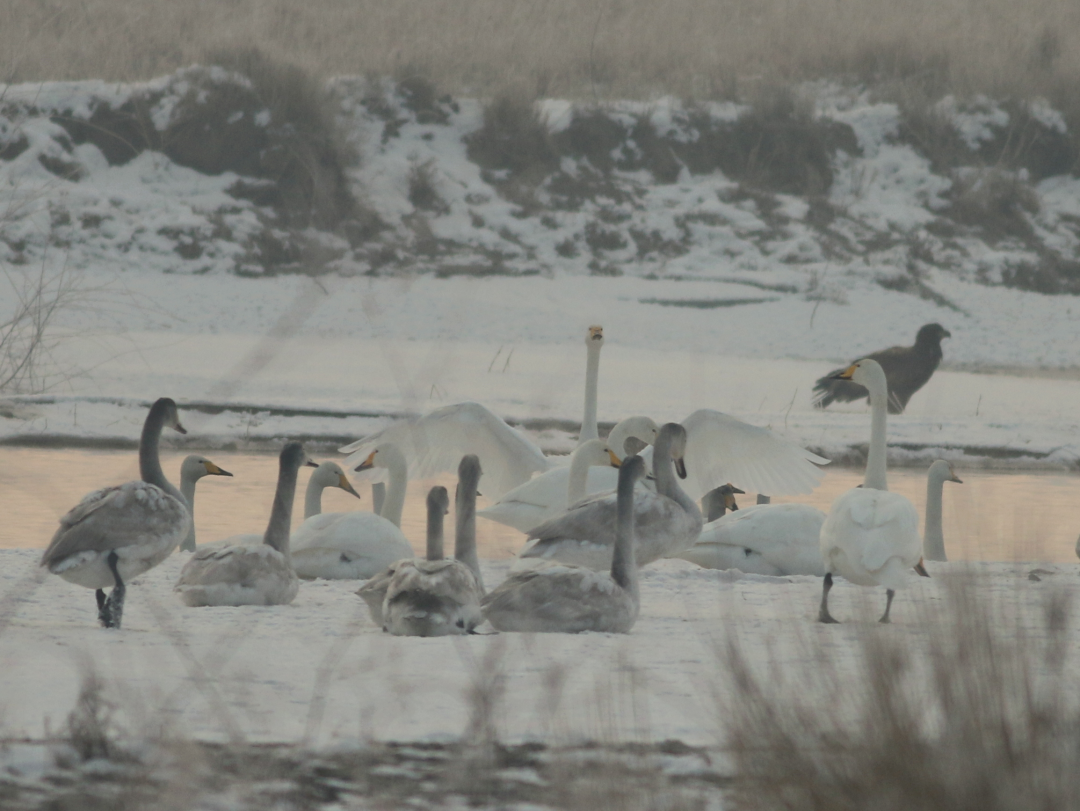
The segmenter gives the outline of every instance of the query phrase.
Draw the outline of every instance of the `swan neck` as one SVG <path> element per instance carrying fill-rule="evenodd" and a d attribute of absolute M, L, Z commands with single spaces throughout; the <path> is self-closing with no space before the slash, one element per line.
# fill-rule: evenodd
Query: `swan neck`
<path fill-rule="evenodd" d="M 582 425 L 579 437 L 579 446 L 589 440 L 599 438 L 597 421 L 598 377 L 600 350 L 600 345 L 591 341 L 587 346 L 587 363 L 585 385 L 584 411 Z"/>
<path fill-rule="evenodd" d="M 264 536 L 264 542 L 288 558 L 290 553 L 290 529 L 294 499 L 298 476 L 298 469 L 282 463 L 279 468 L 279 475 L 270 520 Z"/>
<path fill-rule="evenodd" d="M 197 479 L 187 475 L 182 471 L 180 485 L 180 492 L 184 499 L 188 508 L 191 520 L 188 532 L 186 537 L 179 547 L 186 551 L 194 551 L 196 544 L 194 517 L 194 498 Z"/>
<path fill-rule="evenodd" d="M 864 484 L 865 488 L 888 491 L 886 461 L 887 457 L 886 440 L 886 425 L 888 393 L 884 375 L 882 374 L 870 381 L 871 423 L 871 433 Z"/>
<path fill-rule="evenodd" d="M 436 561 L 444 559 L 444 518 L 441 505 L 437 510 L 428 510 L 427 523 L 426 546 L 426 556 L 428 561 Z"/>
<path fill-rule="evenodd" d="M 455 501 L 455 559 L 466 565 L 473 571 L 483 591 L 483 586 L 476 546 L 476 496 L 477 482 L 460 480 Z"/>
<path fill-rule="evenodd" d="M 928 560 L 941 561 L 947 561 L 944 543 L 942 519 L 943 507 L 942 500 L 943 482 L 940 478 L 929 475 L 927 483 L 927 498 L 926 502 L 923 550 L 924 557 Z"/>
<path fill-rule="evenodd" d="M 590 464 L 586 453 L 582 452 L 582 446 L 579 446 L 572 455 L 568 478 L 568 505 L 573 504 L 585 497 L 587 493 L 587 482 Z"/>
<path fill-rule="evenodd" d="M 164 408 L 159 408 L 156 403 L 151 409 L 144 424 L 140 440 L 139 452 L 140 474 L 143 481 L 155 485 L 176 498 L 183 500 L 183 494 L 168 482 L 160 464 L 159 449 L 159 443 L 164 423 Z"/>
<path fill-rule="evenodd" d="M 618 481 L 616 511 L 616 536 L 611 569 L 611 576 L 619 586 L 631 594 L 635 601 L 638 599 L 638 578 L 635 554 L 634 499 L 635 477 L 622 475 Z"/>
<path fill-rule="evenodd" d="M 317 476 L 312 475 L 307 485 L 305 493 L 305 505 L 304 518 L 306 519 L 322 513 L 321 501 L 322 493 L 326 485 L 319 481 Z"/>
<path fill-rule="evenodd" d="M 389 482 L 380 514 L 384 518 L 400 528 L 407 486 L 407 464 L 403 458 L 393 458 L 388 464 Z"/>
<path fill-rule="evenodd" d="M 385 482 L 374 482 L 371 484 L 372 502 L 372 511 L 377 515 L 382 515 L 382 510 L 386 497 L 386 486 Z"/>

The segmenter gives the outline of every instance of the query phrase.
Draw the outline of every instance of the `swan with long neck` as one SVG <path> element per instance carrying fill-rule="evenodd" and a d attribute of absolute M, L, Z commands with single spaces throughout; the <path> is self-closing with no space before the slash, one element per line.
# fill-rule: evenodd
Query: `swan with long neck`
<path fill-rule="evenodd" d="M 127 582 L 163 561 L 187 535 L 192 518 L 185 497 L 165 478 L 160 462 L 158 446 L 163 428 L 168 427 L 181 433 L 186 433 L 179 420 L 175 401 L 162 397 L 152 405 L 144 423 L 139 446 L 140 480 L 94 491 L 60 519 L 60 525 L 40 561 L 41 566 L 69 581 L 96 590 L 99 622 L 106 628 L 120 628 Z M 111 586 L 112 592 L 106 597 L 104 589 Z"/>
<path fill-rule="evenodd" d="M 427 637 L 471 633 L 482 620 L 480 601 L 484 592 L 476 550 L 475 527 L 475 503 L 481 470 L 479 459 L 474 455 L 466 455 L 459 464 L 459 478 L 455 502 L 456 516 L 455 559 L 401 561 L 397 566 L 388 585 L 382 608 L 384 627 L 390 634 Z"/>
<path fill-rule="evenodd" d="M 634 416 L 622 420 L 613 427 L 605 443 L 593 440 L 580 444 L 571 456 L 570 466 L 555 467 L 506 493 L 492 505 L 478 512 L 478 516 L 527 532 L 538 525 L 563 513 L 571 505 L 589 495 L 614 490 L 618 479 L 617 462 L 629 454 L 628 443 L 636 451 L 655 442 L 658 430 L 655 422 L 646 416 Z"/>
<path fill-rule="evenodd" d="M 181 464 L 180 491 L 188 505 L 191 516 L 191 523 L 187 536 L 178 548 L 182 551 L 194 551 L 196 547 L 196 540 L 194 518 L 194 500 L 197 481 L 208 475 L 233 477 L 233 474 L 221 468 L 207 458 L 197 455 L 188 455 Z"/>
<path fill-rule="evenodd" d="M 925 560 L 936 561 L 948 561 L 945 549 L 942 520 L 943 504 L 943 486 L 945 482 L 963 483 L 949 462 L 940 459 L 934 461 L 928 470 L 926 507 L 923 546 L 923 556 Z"/>
<path fill-rule="evenodd" d="M 579 446 L 589 441 L 599 438 L 597 419 L 598 391 L 598 382 L 600 351 L 604 342 L 603 329 L 601 325 L 589 326 L 586 338 L 587 358 L 584 399 L 584 410 L 582 424 L 579 434 Z"/>
<path fill-rule="evenodd" d="M 635 456 L 625 460 L 620 468 L 616 497 L 615 522 L 615 542 L 609 570 L 601 573 L 584 566 L 548 561 L 522 571 L 515 572 L 481 601 L 485 616 L 498 631 L 577 633 L 587 631 L 610 633 L 628 633 L 636 621 L 640 604 L 637 565 L 635 558 L 635 524 L 639 515 L 634 502 L 649 491 L 635 487 L 645 470 L 643 459 Z"/>
<path fill-rule="evenodd" d="M 361 579 L 373 577 L 395 561 L 412 556 L 412 549 L 399 528 L 386 518 L 363 510 L 322 514 L 320 494 L 326 486 L 338 487 L 360 498 L 348 481 L 343 470 L 334 462 L 325 462 L 314 472 L 307 491 L 305 520 L 293 534 L 292 562 L 299 577 L 309 579 Z M 391 489 L 387 501 L 399 521 L 406 484 L 404 477 L 404 462 L 392 448 L 385 448 L 373 455 L 371 466 L 386 464 L 391 472 Z"/>
<path fill-rule="evenodd" d="M 426 500 L 427 514 L 426 541 L 426 561 L 433 562 L 444 560 L 444 518 L 449 510 L 449 497 L 446 488 L 442 486 L 431 487 Z M 383 605 L 387 590 L 399 566 L 412 564 L 413 560 L 409 558 L 393 562 L 386 569 L 367 580 L 355 593 L 364 600 L 375 623 L 383 628 Z"/>
<path fill-rule="evenodd" d="M 643 488 L 634 501 L 636 528 L 636 558 L 638 566 L 645 565 L 660 558 L 676 555 L 693 545 L 701 532 L 702 516 L 697 506 L 679 486 L 676 475 L 685 476 L 684 455 L 686 444 L 686 431 L 680 424 L 668 423 L 660 429 L 654 448 L 653 467 L 656 488 L 655 492 Z M 532 541 L 520 555 L 522 564 L 529 558 L 556 560 L 582 565 L 597 571 L 607 570 L 611 564 L 615 540 L 617 493 L 605 493 L 587 498 L 570 507 L 567 512 L 534 528 L 529 534 Z"/>
<path fill-rule="evenodd" d="M 317 464 L 309 459 L 299 442 L 288 442 L 279 456 L 279 472 L 270 519 L 263 537 L 263 543 L 258 545 L 203 546 L 197 550 L 182 569 L 175 590 L 186 605 L 194 607 L 202 606 L 281 605 L 291 603 L 299 590 L 299 581 L 290 561 L 290 528 L 299 468 L 306 465 L 316 468 Z"/>
<path fill-rule="evenodd" d="M 887 605 L 879 622 L 888 623 L 895 590 L 905 586 L 907 569 L 914 568 L 920 575 L 929 576 L 922 564 L 922 542 L 918 532 L 918 515 L 908 498 L 887 491 L 886 448 L 886 413 L 888 398 L 887 380 L 881 366 L 873 359 L 862 359 L 839 373 L 836 378 L 856 382 L 868 389 L 871 408 L 871 438 L 863 486 L 847 491 L 835 500 L 820 531 L 820 549 L 826 570 L 818 620 L 824 623 L 836 623 L 828 609 L 828 596 L 833 584 L 832 575 L 837 572 L 854 584 L 868 586 L 885 585 L 887 590 Z"/>

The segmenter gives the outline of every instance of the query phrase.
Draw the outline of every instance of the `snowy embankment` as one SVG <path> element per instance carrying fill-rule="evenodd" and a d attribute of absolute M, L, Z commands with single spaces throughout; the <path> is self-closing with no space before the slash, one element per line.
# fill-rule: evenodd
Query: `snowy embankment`
<path fill-rule="evenodd" d="M 236 73 L 196 68 L 143 85 L 67 83 L 6 87 L 0 112 L 0 171 L 11 193 L 0 223 L 0 261 L 13 273 L 64 268 L 93 294 L 93 306 L 61 312 L 54 323 L 66 337 L 51 358 L 69 378 L 45 397 L 18 398 L 0 411 L 0 439 L 22 443 L 129 443 L 137 436 L 143 404 L 164 393 L 182 401 L 193 447 L 269 447 L 285 435 L 304 438 L 324 449 L 367 432 L 390 417 L 464 399 L 479 400 L 536 435 L 546 451 L 567 450 L 580 414 L 584 327 L 603 323 L 608 339 L 601 366 L 600 418 L 609 423 L 634 412 L 676 420 L 701 407 L 723 409 L 838 459 L 866 441 L 866 412 L 857 405 L 815 413 L 808 404 L 814 378 L 861 353 L 911 341 L 920 324 L 937 320 L 951 330 L 942 370 L 889 427 L 895 462 L 921 463 L 941 454 L 972 464 L 1073 468 L 1080 457 L 1080 355 L 1075 298 L 1016 288 L 1068 282 L 1080 209 L 1080 180 L 1045 169 L 1066 133 L 1060 116 L 1038 103 L 1007 110 L 984 99 L 965 104 L 946 98 L 935 108 L 973 164 L 1022 123 L 1043 162 L 1007 175 L 1034 203 L 980 223 L 975 215 L 1004 175 L 942 170 L 916 148 L 900 109 L 829 85 L 805 89 L 817 102 L 810 132 L 822 147 L 794 177 L 727 177 L 721 145 L 762 124 L 739 105 L 617 104 L 597 110 L 554 102 L 542 104 L 548 140 L 544 180 L 524 193 L 518 176 L 485 151 L 483 105 L 425 96 L 418 89 L 340 79 L 332 85 L 340 120 L 363 159 L 348 170 L 348 183 L 380 227 L 356 230 L 356 210 L 334 232 L 289 224 L 296 213 L 266 203 L 286 193 L 264 178 L 195 170 L 190 126 L 203 114 L 222 134 L 261 143 L 288 129 Z M 220 109 L 220 88 L 240 94 L 235 111 Z M 829 183 L 826 193 L 802 176 L 811 169 Z M 710 144 L 722 155 L 716 166 L 705 161 Z"/>

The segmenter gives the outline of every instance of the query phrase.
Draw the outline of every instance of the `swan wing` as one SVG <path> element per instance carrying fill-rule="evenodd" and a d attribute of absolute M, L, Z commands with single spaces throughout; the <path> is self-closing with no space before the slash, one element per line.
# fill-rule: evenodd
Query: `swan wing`
<path fill-rule="evenodd" d="M 910 501 L 899 494 L 857 487 L 838 497 L 822 527 L 820 539 L 822 556 L 850 581 L 865 585 L 881 582 L 895 588 L 897 584 L 884 582 L 878 576 L 894 558 L 903 570 L 914 566 L 921 556 L 921 541 L 918 531 L 918 515 Z"/>
<path fill-rule="evenodd" d="M 359 464 L 383 442 L 391 442 L 399 447 L 409 464 L 409 478 L 426 478 L 442 472 L 455 470 L 465 454 L 477 454 L 484 472 L 482 488 L 485 495 L 497 499 L 514 487 L 527 481 L 536 473 L 548 470 L 551 464 L 535 444 L 483 405 L 471 401 L 442 407 L 419 417 L 396 423 L 359 441 L 341 448 L 341 452 L 352 454 L 345 461 L 350 467 Z"/>
<path fill-rule="evenodd" d="M 714 488 L 730 483 L 747 491 L 779 495 L 809 494 L 820 482 L 825 473 L 817 466 L 827 464 L 828 460 L 778 436 L 768 429 L 753 425 L 721 412 L 709 409 L 701 409 L 693 413 L 682 423 L 687 432 L 685 463 L 688 476 L 680 485 L 690 498 L 697 500 Z"/>
<path fill-rule="evenodd" d="M 481 516 L 526 532 L 542 523 L 563 513 L 568 507 L 569 468 L 554 467 L 505 493 L 495 504 L 476 513 Z M 588 470 L 586 492 L 593 495 L 610 491 L 617 485 L 618 469 L 593 466 Z"/>
<path fill-rule="evenodd" d="M 732 564 L 734 568 L 765 574 L 803 574 L 821 576 L 825 573 L 819 542 L 821 527 L 826 517 L 822 511 L 807 505 L 791 504 L 754 506 L 731 513 L 705 525 L 694 547 L 678 556 L 710 568 L 731 568 L 700 562 L 704 560 Z"/>

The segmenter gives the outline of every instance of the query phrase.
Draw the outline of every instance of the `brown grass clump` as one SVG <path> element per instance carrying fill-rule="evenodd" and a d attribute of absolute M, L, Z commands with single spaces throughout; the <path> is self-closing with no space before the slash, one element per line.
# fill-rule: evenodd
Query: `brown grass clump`
<path fill-rule="evenodd" d="M 958 581 L 949 584 L 944 618 L 924 617 L 931 630 L 917 642 L 899 640 L 885 629 L 868 630 L 858 641 L 861 656 L 852 674 L 836 664 L 827 648 L 818 648 L 796 672 L 762 672 L 736 643 L 728 645 L 727 662 L 736 697 L 730 705 L 730 738 L 737 769 L 732 806 L 739 809 L 907 809 L 965 811 L 1080 808 L 1080 723 L 1069 665 L 1068 604 L 1060 594 L 1047 598 L 1040 626 L 1012 618 L 976 594 L 974 583 Z"/>

